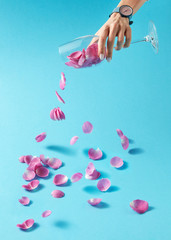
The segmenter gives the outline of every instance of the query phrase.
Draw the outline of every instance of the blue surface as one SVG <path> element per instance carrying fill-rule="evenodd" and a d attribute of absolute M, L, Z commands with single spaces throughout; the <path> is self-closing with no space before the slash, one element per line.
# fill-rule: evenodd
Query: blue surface
<path fill-rule="evenodd" d="M 155 55 L 148 44 L 138 44 L 114 54 L 113 59 L 110 63 L 105 63 L 93 68 L 78 70 L 66 68 L 58 55 L 58 45 L 82 35 L 94 34 L 108 18 L 109 14 L 116 4 L 112 1 L 87 1 L 24 0 L 0 0 L 0 112 L 1 116 L 0 125 L 0 159 L 1 163 L 0 172 L 1 179 L 0 184 L 0 238 L 4 240 L 20 239 L 26 239 L 94 240 L 98 239 L 113 240 L 167 240 L 171 239 L 170 217 L 171 209 L 169 200 L 171 159 L 170 149 L 171 121 L 171 111 L 170 104 L 171 100 L 170 61 L 170 41 L 171 33 L 168 24 L 170 17 L 170 1 L 151 1 L 145 4 L 142 8 L 134 17 L 134 25 L 132 26 L 133 38 L 138 39 L 146 34 L 147 25 L 150 18 L 154 21 L 157 27 L 160 43 L 159 55 Z M 86 167 L 89 162 L 86 152 L 89 147 L 100 147 L 105 153 L 104 159 L 94 162 L 97 170 L 101 171 L 103 177 L 108 177 L 112 183 L 111 191 L 106 193 L 99 192 L 96 188 L 97 181 L 89 181 L 84 178 L 80 181 L 62 189 L 66 196 L 62 199 L 53 199 L 50 194 L 52 190 L 57 189 L 52 182 L 55 173 L 63 173 L 69 177 L 77 171 L 84 173 Z M 21 186 L 25 181 L 21 178 L 26 166 L 18 161 L 19 156 L 29 154 L 36 155 L 43 154 L 61 159 L 66 165 L 60 169 L 52 172 L 50 179 L 41 180 L 42 187 L 38 191 L 33 193 L 24 191 Z M 149 211 L 142 215 L 137 214 L 129 206 L 130 201 L 138 198 L 148 201 L 150 206 Z M 50 110 L 59 105 L 66 115 L 66 120 L 62 122 L 55 122 L 50 119 L 49 114 Z M 132 140 L 128 151 L 123 150 L 116 132 L 116 128 L 120 128 Z M 117 155 L 123 158 L 126 163 L 126 168 L 122 170 L 116 170 L 110 166 L 110 159 Z M 34 228 L 27 232 L 22 231 L 15 226 L 29 218 L 34 218 L 36 223 Z M 91 135 L 82 134 L 82 123 L 88 119 L 95 126 Z M 104 203 L 101 208 L 89 206 L 87 200 L 93 197 L 101 197 Z M 60 71 L 65 71 L 67 82 L 66 88 L 63 92 L 59 88 Z M 17 200 L 22 196 L 28 196 L 33 203 L 28 207 L 22 206 Z M 47 137 L 42 143 L 36 143 L 35 136 L 43 131 L 47 131 Z M 55 95 L 57 89 L 66 102 L 65 106 L 59 103 Z M 74 146 L 69 146 L 70 138 L 77 134 L 80 138 Z M 52 215 L 45 219 L 41 217 L 42 212 L 48 209 L 52 210 Z"/>

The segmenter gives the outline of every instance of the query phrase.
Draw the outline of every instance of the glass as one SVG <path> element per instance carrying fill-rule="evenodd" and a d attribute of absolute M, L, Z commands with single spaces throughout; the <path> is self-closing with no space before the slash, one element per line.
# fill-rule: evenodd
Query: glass
<path fill-rule="evenodd" d="M 59 47 L 59 53 L 62 58 L 65 62 L 65 63 L 70 60 L 70 61 L 74 60 L 75 62 L 76 58 L 72 59 L 73 58 L 69 56 L 73 56 L 73 53 L 77 53 L 77 59 L 79 58 L 78 54 L 83 51 L 84 48 L 85 52 L 85 59 L 87 60 L 89 56 L 87 58 L 86 52 L 89 47 L 92 46 L 92 43 L 97 43 L 99 39 L 99 36 L 95 35 L 87 35 L 75 39 L 71 41 L 60 46 Z M 148 34 L 142 39 L 135 41 L 131 42 L 131 44 L 139 43 L 144 42 L 150 43 L 155 53 L 158 53 L 158 38 L 156 28 L 153 22 L 151 20 L 149 23 Z M 94 61 L 96 62 L 92 62 L 92 64 L 87 64 L 85 65 L 86 67 L 91 66 L 95 64 L 102 62 L 100 61 Z M 82 66 L 79 65 L 76 67 L 78 65 L 73 65 L 75 68 L 80 68 L 84 67 L 84 63 Z M 94 51 L 96 50 L 94 49 L 89 49 Z M 95 59 L 95 56 L 93 56 L 94 58 L 92 59 Z M 96 58 L 97 60 L 97 55 Z"/>

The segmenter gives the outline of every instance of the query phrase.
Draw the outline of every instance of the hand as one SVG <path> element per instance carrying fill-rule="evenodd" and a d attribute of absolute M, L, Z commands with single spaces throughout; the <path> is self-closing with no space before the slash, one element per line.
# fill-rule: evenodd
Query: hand
<path fill-rule="evenodd" d="M 119 50 L 123 47 L 126 48 L 130 46 L 131 38 L 131 29 L 129 25 L 129 19 L 127 18 L 121 17 L 120 13 L 113 13 L 106 23 L 97 31 L 96 35 L 100 36 L 99 37 L 98 46 L 98 53 L 101 60 L 103 60 L 105 55 L 105 43 L 108 36 L 107 44 L 106 57 L 106 58 L 108 62 L 110 62 L 112 58 L 112 56 L 114 45 L 115 37 L 117 37 L 117 44 L 115 48 L 115 50 Z M 124 41 L 124 35 L 126 37 L 125 44 Z"/>

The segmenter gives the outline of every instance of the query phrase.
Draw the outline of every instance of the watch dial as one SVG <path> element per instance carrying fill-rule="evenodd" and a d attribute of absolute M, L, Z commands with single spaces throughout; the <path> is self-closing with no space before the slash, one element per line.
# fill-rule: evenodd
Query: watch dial
<path fill-rule="evenodd" d="M 132 14 L 132 10 L 131 7 L 127 6 L 122 6 L 120 9 L 120 13 L 125 16 L 130 16 Z"/>

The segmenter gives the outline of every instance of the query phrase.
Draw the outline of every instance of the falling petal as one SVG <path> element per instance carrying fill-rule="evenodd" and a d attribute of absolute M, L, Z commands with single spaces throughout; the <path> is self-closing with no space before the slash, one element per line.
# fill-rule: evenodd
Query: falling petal
<path fill-rule="evenodd" d="M 34 179 L 35 175 L 35 172 L 34 171 L 26 170 L 27 171 L 23 174 L 23 178 L 28 181 Z"/>
<path fill-rule="evenodd" d="M 21 224 L 17 224 L 17 228 L 18 227 L 22 229 L 26 229 L 24 230 L 31 228 L 33 225 L 34 224 L 34 220 L 33 219 L 29 219 L 25 221 Z"/>
<path fill-rule="evenodd" d="M 76 173 L 74 174 L 73 174 L 71 178 L 71 182 L 76 182 L 80 180 L 83 176 L 83 174 L 81 173 Z"/>
<path fill-rule="evenodd" d="M 58 93 L 59 92 L 55 91 L 57 97 L 59 101 L 65 104 L 65 102 L 62 98 Z"/>
<path fill-rule="evenodd" d="M 59 174 L 55 175 L 55 176 L 53 180 L 53 183 L 56 185 L 62 185 L 66 183 L 67 183 L 68 179 L 68 177 L 64 175 L 60 174 Z"/>
<path fill-rule="evenodd" d="M 25 163 L 25 156 L 21 156 L 20 158 L 19 156 L 19 160 L 21 163 Z"/>
<path fill-rule="evenodd" d="M 28 197 L 21 197 L 23 198 L 19 199 L 19 202 L 23 205 L 27 205 L 31 202 L 30 201 Z"/>
<path fill-rule="evenodd" d="M 66 85 L 66 80 L 65 75 L 62 71 L 61 74 L 60 86 L 61 90 L 64 90 Z"/>
<path fill-rule="evenodd" d="M 87 201 L 90 205 L 94 206 L 100 203 L 102 199 L 98 198 L 92 198 Z"/>
<path fill-rule="evenodd" d="M 51 216 L 52 211 L 51 213 L 51 210 L 47 210 L 43 212 L 42 215 L 43 218 L 48 217 L 50 214 Z"/>
<path fill-rule="evenodd" d="M 36 174 L 40 177 L 44 177 L 43 178 L 48 176 L 49 175 L 49 171 L 46 167 L 40 166 L 42 167 L 38 167 L 36 170 Z"/>
<path fill-rule="evenodd" d="M 96 149 L 98 150 L 96 150 L 92 148 L 90 150 L 89 148 L 88 154 L 90 159 L 97 160 L 101 159 L 103 154 L 102 155 L 102 151 L 98 148 Z"/>
<path fill-rule="evenodd" d="M 65 119 L 65 115 L 61 110 L 59 107 L 57 108 L 55 108 L 51 110 L 50 114 L 50 118 L 55 121 L 57 120 L 61 120 Z"/>
<path fill-rule="evenodd" d="M 115 156 L 117 157 L 113 157 L 110 161 L 111 166 L 116 167 L 114 168 L 119 168 L 123 166 L 123 160 L 119 157 Z"/>
<path fill-rule="evenodd" d="M 38 142 L 40 142 L 44 140 L 46 138 L 47 134 L 44 132 L 36 136 L 35 140 Z"/>
<path fill-rule="evenodd" d="M 48 162 L 48 166 L 54 169 L 57 169 L 61 167 L 62 165 L 62 161 L 60 159 L 54 158 L 49 158 Z"/>
<path fill-rule="evenodd" d="M 79 137 L 77 136 L 76 136 L 72 137 L 72 139 L 70 141 L 70 145 L 71 145 L 75 144 Z"/>
<path fill-rule="evenodd" d="M 121 137 L 123 136 L 123 133 L 120 129 L 116 129 L 118 136 Z"/>
<path fill-rule="evenodd" d="M 129 146 L 129 140 L 128 139 L 125 135 L 121 137 L 121 143 L 124 150 L 126 150 Z"/>
<path fill-rule="evenodd" d="M 87 167 L 86 170 L 86 174 L 89 175 L 90 175 L 94 172 L 95 168 L 94 164 L 90 162 Z"/>
<path fill-rule="evenodd" d="M 88 121 L 87 121 L 83 123 L 82 128 L 83 132 L 87 134 L 92 132 L 93 128 L 93 125 Z"/>
<path fill-rule="evenodd" d="M 91 180 L 95 180 L 99 178 L 101 174 L 99 174 L 101 173 L 96 170 L 95 169 L 91 175 L 87 174 L 86 173 L 85 178 Z"/>
<path fill-rule="evenodd" d="M 130 204 L 130 206 L 132 209 L 138 213 L 143 213 L 147 211 L 148 209 L 148 202 L 147 201 L 136 199 L 138 200 L 133 200 Z"/>
<path fill-rule="evenodd" d="M 36 189 L 39 185 L 39 180 L 34 180 L 30 182 L 26 185 L 22 185 L 23 189 L 24 187 L 25 189 L 30 191 Z"/>
<path fill-rule="evenodd" d="M 60 198 L 64 197 L 65 194 L 63 194 L 65 193 L 59 190 L 55 190 L 53 191 L 52 191 L 51 195 L 55 198 Z"/>
<path fill-rule="evenodd" d="M 105 178 L 101 179 L 100 179 L 97 184 L 97 188 L 101 191 L 107 191 L 111 185 L 111 183 L 109 179 Z"/>

